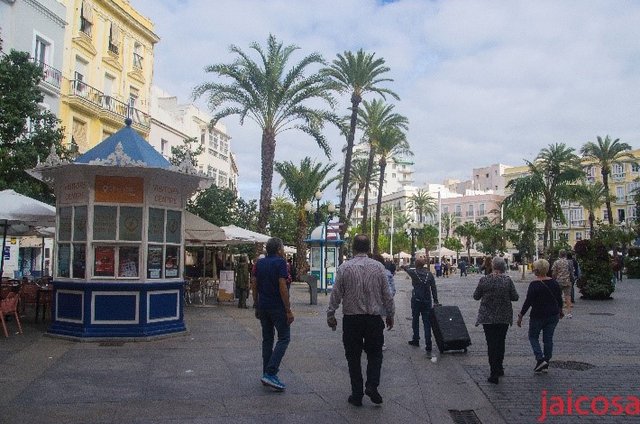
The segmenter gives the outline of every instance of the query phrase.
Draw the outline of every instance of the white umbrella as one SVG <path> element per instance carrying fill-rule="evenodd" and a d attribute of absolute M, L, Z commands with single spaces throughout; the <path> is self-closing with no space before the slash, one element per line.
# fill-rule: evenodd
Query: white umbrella
<path fill-rule="evenodd" d="M 226 236 L 223 229 L 185 210 L 185 233 L 184 237 L 186 242 L 201 244 L 209 244 L 224 243 Z"/>
<path fill-rule="evenodd" d="M 0 222 L 3 226 L 2 236 L 3 234 L 2 249 L 0 252 L 0 278 L 2 277 L 4 266 L 4 251 L 6 244 L 6 238 L 8 234 L 15 235 L 30 235 L 38 233 L 34 227 L 48 227 L 55 226 L 55 219 L 56 213 L 54 207 L 39 201 L 15 192 L 11 189 L 0 191 Z"/>
<path fill-rule="evenodd" d="M 227 226 L 222 227 L 225 233 L 227 241 L 233 243 L 266 243 L 271 237 L 271 236 L 263 234 L 232 225 Z"/>

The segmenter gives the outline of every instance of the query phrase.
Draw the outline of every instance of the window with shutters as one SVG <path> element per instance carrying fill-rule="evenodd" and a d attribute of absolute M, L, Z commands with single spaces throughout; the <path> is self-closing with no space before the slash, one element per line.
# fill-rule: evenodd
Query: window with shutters
<path fill-rule="evenodd" d="M 87 1 L 83 1 L 81 6 L 80 23 L 80 31 L 90 37 L 92 33 L 93 20 L 92 7 Z"/>

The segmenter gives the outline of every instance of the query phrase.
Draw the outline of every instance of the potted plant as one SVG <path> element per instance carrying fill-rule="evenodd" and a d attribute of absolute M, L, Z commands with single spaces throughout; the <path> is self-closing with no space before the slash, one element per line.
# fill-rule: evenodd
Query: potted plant
<path fill-rule="evenodd" d="M 615 290 L 615 286 L 613 280 L 613 273 L 609 256 L 607 249 L 603 243 L 597 239 L 592 239 L 588 240 L 581 240 L 577 242 L 574 249 L 581 271 L 581 275 L 576 284 L 584 298 L 591 299 L 608 299 Z"/>

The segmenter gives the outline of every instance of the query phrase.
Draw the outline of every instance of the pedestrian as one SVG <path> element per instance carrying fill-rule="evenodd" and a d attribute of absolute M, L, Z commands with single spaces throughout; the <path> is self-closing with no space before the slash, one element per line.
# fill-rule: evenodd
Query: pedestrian
<path fill-rule="evenodd" d="M 342 337 L 351 383 L 351 394 L 347 401 L 354 406 L 362 406 L 363 395 L 367 395 L 373 403 L 380 404 L 384 401 L 378 390 L 383 358 L 382 347 L 384 343 L 384 323 L 381 316 L 381 311 L 386 317 L 387 330 L 393 329 L 395 309 L 393 298 L 390 292 L 384 266 L 366 255 L 370 248 L 370 239 L 365 235 L 355 235 L 352 244 L 353 258 L 343 263 L 337 268 L 335 281 L 327 310 L 327 324 L 335 331 L 337 324 L 335 313 L 342 302 L 343 320 L 343 333 Z M 367 355 L 366 381 L 363 388 L 363 379 L 361 365 L 361 358 L 363 349 Z"/>
<path fill-rule="evenodd" d="M 462 259 L 458 264 L 460 272 L 460 276 L 467 276 L 467 263 L 465 259 Z"/>
<path fill-rule="evenodd" d="M 572 319 L 572 313 L 571 290 L 574 270 L 573 272 L 573 263 L 567 260 L 567 254 L 566 250 L 562 249 L 559 252 L 559 257 L 553 264 L 551 271 L 551 276 L 559 285 L 562 291 L 566 312 L 566 317 Z"/>
<path fill-rule="evenodd" d="M 483 271 L 485 276 L 491 274 L 492 272 L 492 258 L 489 256 L 485 256 L 483 260 L 483 262 L 480 268 L 481 271 Z"/>
<path fill-rule="evenodd" d="M 571 252 L 567 252 L 567 260 L 571 262 L 573 267 L 573 275 L 571 287 L 571 304 L 575 303 L 575 285 L 578 280 L 580 276 L 580 268 L 577 260 Z"/>
<path fill-rule="evenodd" d="M 442 262 L 443 272 L 443 276 L 446 278 L 450 277 L 449 276 L 449 270 L 450 268 L 448 260 L 443 257 Z"/>
<path fill-rule="evenodd" d="M 439 260 L 440 259 L 436 259 L 436 261 L 434 265 L 434 268 L 436 272 L 436 277 L 440 277 L 442 274 L 442 265 Z"/>
<path fill-rule="evenodd" d="M 432 298 L 434 306 L 438 305 L 437 289 L 433 275 L 425 266 L 426 261 L 423 257 L 416 260 L 416 269 L 405 268 L 405 270 L 411 278 L 413 287 L 411 301 L 413 338 L 407 344 L 417 347 L 420 347 L 419 321 L 421 316 L 424 328 L 425 348 L 428 357 L 435 359 L 435 355 L 432 350 L 431 327 L 430 322 L 430 314 L 432 307 Z"/>
<path fill-rule="evenodd" d="M 247 258 L 245 255 L 241 255 L 237 266 L 235 272 L 235 278 L 239 301 L 238 302 L 238 308 L 247 308 L 246 301 L 248 296 L 249 282 L 250 278 Z"/>
<path fill-rule="evenodd" d="M 485 333 L 490 370 L 489 383 L 498 384 L 499 378 L 504 375 L 504 368 L 503 363 L 505 351 L 505 340 L 508 329 L 513 323 L 513 313 L 512 302 L 519 299 L 514 283 L 506 273 L 506 263 L 503 258 L 497 256 L 492 259 L 492 274 L 481 278 L 473 295 L 474 300 L 481 300 L 477 319 L 476 326 L 482 325 Z"/>
<path fill-rule="evenodd" d="M 284 256 L 284 246 L 281 239 L 275 237 L 269 239 L 266 244 L 266 256 L 258 260 L 255 266 L 255 275 L 252 281 L 253 298 L 256 309 L 256 316 L 260 321 L 262 329 L 262 344 L 263 374 L 261 381 L 264 385 L 269 386 L 279 391 L 283 391 L 287 387 L 277 376 L 280 364 L 290 341 L 290 326 L 294 320 L 294 316 L 291 310 L 289 295 L 286 282 L 288 275 L 286 263 Z M 277 341 L 274 348 L 274 339 L 275 331 L 277 331 Z"/>
<path fill-rule="evenodd" d="M 531 307 L 528 336 L 536 361 L 534 373 L 547 372 L 553 351 L 553 335 L 560 318 L 564 317 L 562 309 L 562 293 L 559 284 L 553 279 L 546 276 L 549 269 L 549 263 L 544 259 L 539 259 L 533 263 L 532 268 L 536 279 L 529 284 L 526 297 L 517 320 L 518 327 L 522 327 L 522 318 Z M 540 347 L 539 336 L 542 331 L 544 350 Z"/>

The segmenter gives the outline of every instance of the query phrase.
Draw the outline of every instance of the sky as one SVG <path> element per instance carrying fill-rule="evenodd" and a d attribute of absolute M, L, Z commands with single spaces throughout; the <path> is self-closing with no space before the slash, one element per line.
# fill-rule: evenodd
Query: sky
<path fill-rule="evenodd" d="M 413 154 L 415 184 L 440 183 L 446 178 L 471 179 L 472 169 L 498 163 L 517 166 L 534 159 L 541 149 L 553 143 L 563 143 L 578 150 L 585 142 L 609 135 L 640 149 L 640 1 L 544 0 L 451 0 L 443 1 L 411 0 L 129 0 L 133 7 L 153 21 L 160 42 L 154 48 L 154 84 L 177 96 L 180 102 L 190 102 L 193 87 L 204 82 L 223 81 L 203 70 L 207 65 L 232 62 L 236 57 L 228 51 L 231 44 L 247 52 L 254 41 L 264 46 L 270 33 L 285 44 L 301 47 L 290 58 L 293 65 L 312 52 L 318 52 L 330 63 L 338 53 L 363 49 L 385 59 L 393 81 L 384 85 L 399 94 L 401 101 L 389 100 L 410 121 L 407 136 Z M 258 199 L 260 192 L 260 127 L 248 120 L 240 127 L 237 115 L 224 119 L 238 163 L 240 196 L 246 199 Z M 298 163 L 307 155 L 323 163 L 343 163 L 342 149 L 346 140 L 330 127 L 325 132 L 333 152 L 331 159 L 326 158 L 311 137 L 292 130 L 277 138 L 276 160 Z M 349 96 L 340 96 L 336 112 L 346 116 Z M 274 173 L 274 194 L 280 193 L 278 173 Z M 325 197 L 337 200 L 338 194 L 329 190 Z M 206 109 L 202 98 L 195 103 Z"/>

